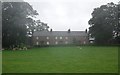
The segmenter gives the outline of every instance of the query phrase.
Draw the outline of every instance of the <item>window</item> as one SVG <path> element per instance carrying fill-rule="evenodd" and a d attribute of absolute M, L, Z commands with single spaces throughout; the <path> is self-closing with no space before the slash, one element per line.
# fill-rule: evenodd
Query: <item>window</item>
<path fill-rule="evenodd" d="M 62 39 L 62 37 L 59 38 Z"/>
<path fill-rule="evenodd" d="M 58 44 L 57 40 L 55 43 L 56 44 Z"/>
<path fill-rule="evenodd" d="M 36 45 L 39 45 L 39 42 L 36 42 Z"/>
<path fill-rule="evenodd" d="M 57 39 L 57 37 L 54 38 Z"/>
<path fill-rule="evenodd" d="M 68 44 L 68 41 L 65 41 L 65 44 Z"/>
<path fill-rule="evenodd" d="M 65 39 L 68 39 L 68 37 L 65 37 Z"/>
<path fill-rule="evenodd" d="M 49 45 L 49 42 L 47 42 L 47 45 Z"/>
<path fill-rule="evenodd" d="M 93 43 L 93 41 L 90 41 L 90 43 Z"/>
<path fill-rule="evenodd" d="M 39 38 L 40 37 L 36 37 L 37 41 Z"/>
<path fill-rule="evenodd" d="M 84 41 L 84 44 L 86 44 L 86 41 Z"/>
<path fill-rule="evenodd" d="M 49 39 L 49 37 L 46 37 L 46 39 Z"/>

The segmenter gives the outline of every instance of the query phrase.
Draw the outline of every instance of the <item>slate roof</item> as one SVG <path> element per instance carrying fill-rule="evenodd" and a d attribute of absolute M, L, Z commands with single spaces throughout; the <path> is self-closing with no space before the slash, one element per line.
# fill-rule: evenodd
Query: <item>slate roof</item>
<path fill-rule="evenodd" d="M 69 31 L 71 32 L 65 31 L 51 31 L 53 32 L 47 31 L 38 31 L 34 32 L 33 36 L 88 36 L 88 34 L 84 31 Z"/>

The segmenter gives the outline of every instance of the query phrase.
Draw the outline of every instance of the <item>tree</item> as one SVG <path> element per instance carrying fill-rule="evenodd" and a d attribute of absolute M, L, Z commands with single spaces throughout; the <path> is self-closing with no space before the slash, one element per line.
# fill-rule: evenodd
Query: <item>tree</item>
<path fill-rule="evenodd" d="M 30 5 L 26 2 L 3 2 L 2 5 L 2 41 L 3 41 L 2 43 L 3 47 L 7 48 L 13 45 L 19 45 L 21 43 L 25 43 L 26 39 L 27 30 L 27 26 L 26 25 L 31 23 L 32 21 L 29 23 L 28 24 L 28 19 L 30 19 L 30 17 L 36 17 L 34 16 L 39 14 L 30 6 L 32 5 Z"/>
<path fill-rule="evenodd" d="M 47 24 L 42 22 L 39 20 L 34 20 L 34 17 L 35 19 L 37 15 L 39 15 L 36 10 L 34 10 L 30 4 L 26 2 L 3 2 L 2 5 L 2 26 L 3 24 L 2 29 L 3 29 L 2 32 L 3 39 L 2 40 L 3 42 L 2 43 L 3 47 L 8 48 L 14 45 L 20 45 L 22 42 L 22 44 L 26 44 L 29 40 L 28 39 L 32 40 L 28 37 L 30 36 L 32 37 L 32 36 L 35 30 L 36 31 L 48 30 L 49 26 L 47 26 Z M 32 43 L 31 41 L 30 43 Z"/>
<path fill-rule="evenodd" d="M 27 41 L 29 45 L 32 45 L 32 41 L 33 33 L 36 31 L 44 31 L 44 30 L 48 31 L 49 26 L 47 26 L 47 24 L 42 22 L 39 20 L 34 20 L 30 18 L 28 19 L 27 30 L 27 37 L 28 35 Z"/>
<path fill-rule="evenodd" d="M 44 30 L 48 31 L 49 26 L 47 26 L 47 24 L 42 22 L 39 20 L 34 20 L 30 18 L 28 20 L 29 25 L 28 23 L 27 25 L 28 29 L 27 27 L 28 32 L 27 30 L 28 36 L 32 37 L 34 32 L 37 31 L 44 31 Z M 30 22 L 31 22 L 31 23 L 30 24 Z"/>
<path fill-rule="evenodd" d="M 120 32 L 120 31 L 118 31 L 119 26 L 118 21 L 118 5 L 111 2 L 111 3 L 106 4 L 108 5 L 102 5 L 101 7 L 95 8 L 92 14 L 92 17 L 89 21 L 90 26 L 89 29 L 89 34 L 93 37 L 95 37 L 95 43 L 100 44 L 105 44 L 110 43 L 110 41 L 114 39 L 113 37 L 116 33 Z M 118 34 L 117 35 L 118 37 Z"/>
<path fill-rule="evenodd" d="M 118 26 L 116 28 L 116 35 L 115 39 L 118 44 L 120 44 L 120 2 L 119 0 L 118 7 Z"/>
<path fill-rule="evenodd" d="M 2 8 L 0 8 L 0 51 L 2 48 Z M 2 4 L 0 0 L 0 7 L 2 7 Z"/>

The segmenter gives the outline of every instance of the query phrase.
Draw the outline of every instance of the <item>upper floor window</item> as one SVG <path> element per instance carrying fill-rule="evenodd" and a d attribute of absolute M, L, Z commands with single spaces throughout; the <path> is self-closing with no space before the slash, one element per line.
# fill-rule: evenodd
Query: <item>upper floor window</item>
<path fill-rule="evenodd" d="M 65 37 L 65 39 L 68 39 L 68 37 Z"/>
<path fill-rule="evenodd" d="M 57 37 L 54 38 L 57 39 Z"/>
<path fill-rule="evenodd" d="M 39 38 L 40 37 L 36 37 L 37 41 Z"/>
<path fill-rule="evenodd" d="M 49 39 L 49 37 L 46 37 L 46 39 Z"/>
<path fill-rule="evenodd" d="M 59 38 L 62 39 L 62 37 Z"/>

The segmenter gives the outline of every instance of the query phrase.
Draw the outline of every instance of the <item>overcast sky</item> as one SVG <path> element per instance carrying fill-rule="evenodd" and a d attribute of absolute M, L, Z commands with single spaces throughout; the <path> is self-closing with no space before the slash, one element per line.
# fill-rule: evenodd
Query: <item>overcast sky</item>
<path fill-rule="evenodd" d="M 91 17 L 91 13 L 93 12 L 93 9 L 100 6 L 108 3 L 111 2 L 117 3 L 119 1 L 117 0 L 23 0 L 30 3 L 33 7 L 39 14 L 39 16 L 37 18 L 41 20 L 42 22 L 47 23 L 50 28 L 51 28 L 55 31 L 65 31 L 69 29 L 69 28 L 74 31 L 82 31 L 89 27 L 88 22 Z"/>

